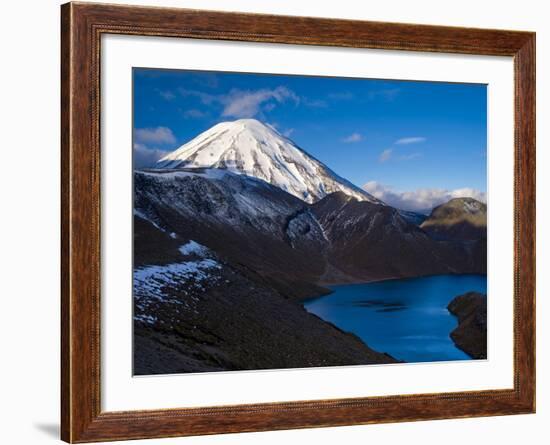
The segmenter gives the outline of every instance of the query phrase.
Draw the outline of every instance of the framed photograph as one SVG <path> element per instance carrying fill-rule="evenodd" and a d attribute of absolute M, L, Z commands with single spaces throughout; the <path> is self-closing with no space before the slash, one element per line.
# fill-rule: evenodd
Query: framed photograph
<path fill-rule="evenodd" d="M 69 3 L 62 6 L 62 343 L 62 439 L 71 443 L 466 417 L 534 413 L 535 404 L 535 34 L 524 32 L 109 5 Z"/>

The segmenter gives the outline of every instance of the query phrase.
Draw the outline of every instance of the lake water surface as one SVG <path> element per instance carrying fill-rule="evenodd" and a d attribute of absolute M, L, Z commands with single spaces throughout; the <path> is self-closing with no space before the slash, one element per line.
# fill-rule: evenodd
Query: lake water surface
<path fill-rule="evenodd" d="M 382 281 L 374 283 L 331 286 L 334 292 L 329 295 L 306 301 L 303 306 L 310 312 L 346 331 L 354 333 L 373 349 L 391 354 L 394 358 L 410 362 L 442 361 L 471 359 L 466 354 L 457 348 L 449 336 L 450 332 L 457 326 L 457 319 L 445 308 L 454 297 L 469 291 L 476 291 L 486 293 L 486 275 L 438 275 L 428 277 Z"/>

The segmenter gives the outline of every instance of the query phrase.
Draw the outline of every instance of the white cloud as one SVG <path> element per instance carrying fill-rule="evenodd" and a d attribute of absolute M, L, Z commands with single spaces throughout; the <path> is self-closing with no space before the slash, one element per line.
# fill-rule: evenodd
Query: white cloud
<path fill-rule="evenodd" d="M 151 167 L 159 159 L 169 153 L 169 151 L 149 146 L 176 144 L 176 139 L 173 133 L 169 128 L 160 126 L 162 127 L 150 128 L 138 128 L 134 130 L 133 160 L 135 168 Z"/>
<path fill-rule="evenodd" d="M 200 100 L 202 104 L 206 105 L 210 105 L 214 102 L 219 102 L 221 95 L 214 95 L 206 93 L 199 91 L 186 89 L 182 88 L 178 88 L 178 92 L 184 97 L 190 97 L 188 96 L 196 97 Z"/>
<path fill-rule="evenodd" d="M 263 106 L 263 110 L 265 111 L 269 111 L 273 110 L 276 106 L 275 104 L 271 102 L 272 103 L 268 103 Z"/>
<path fill-rule="evenodd" d="M 379 156 L 379 162 L 385 162 L 389 160 L 391 158 L 393 150 L 391 149 L 386 149 L 381 152 Z"/>
<path fill-rule="evenodd" d="M 391 159 L 395 160 L 404 161 L 413 160 L 422 157 L 422 153 L 417 152 L 395 156 L 393 148 L 389 148 L 382 151 L 379 156 L 379 162 L 386 162 Z M 426 137 L 403 137 L 394 142 L 393 146 L 400 145 L 406 145 L 420 143 L 426 141 Z"/>
<path fill-rule="evenodd" d="M 379 162 L 386 162 L 391 160 L 394 161 L 408 161 L 416 159 L 422 157 L 422 153 L 418 152 L 409 153 L 403 154 L 397 154 L 393 148 L 389 148 L 382 151 L 379 156 Z"/>
<path fill-rule="evenodd" d="M 363 140 L 363 136 L 359 133 L 357 132 L 355 132 L 350 135 L 342 139 L 343 142 L 348 143 L 352 143 L 359 142 Z"/>
<path fill-rule="evenodd" d="M 283 136 L 287 137 L 288 138 L 294 133 L 295 129 L 294 128 L 290 128 L 282 132 Z"/>
<path fill-rule="evenodd" d="M 282 86 L 272 89 L 262 89 L 254 91 L 244 91 L 236 89 L 231 90 L 229 94 L 220 97 L 220 101 L 224 106 L 221 116 L 228 116 L 238 118 L 250 118 L 259 114 L 263 104 L 269 104 L 271 110 L 276 103 L 282 103 L 289 100 L 299 103 L 299 98 L 294 92 Z"/>
<path fill-rule="evenodd" d="M 157 161 L 169 153 L 169 151 L 167 151 L 155 148 L 151 149 L 146 146 L 146 145 L 138 143 L 134 143 L 133 150 L 133 158 L 134 168 L 139 168 L 150 167 L 154 165 Z"/>
<path fill-rule="evenodd" d="M 267 127 L 268 126 L 282 135 L 288 138 L 294 133 L 295 129 L 293 128 L 289 128 L 285 130 L 281 129 L 280 125 L 278 123 L 274 122 L 266 122 Z"/>
<path fill-rule="evenodd" d="M 405 137 L 399 139 L 394 143 L 397 145 L 406 145 L 424 142 L 426 141 L 426 137 Z"/>
<path fill-rule="evenodd" d="M 242 118 L 252 118 L 258 116 L 263 117 L 263 112 L 268 112 L 274 109 L 278 105 L 286 102 L 290 102 L 296 105 L 301 104 L 308 107 L 319 108 L 327 107 L 327 103 L 319 99 L 310 99 L 298 96 L 295 92 L 283 86 L 279 86 L 273 89 L 246 90 L 234 89 L 225 94 L 211 94 L 200 91 L 181 88 L 177 91 L 184 97 L 195 97 L 199 99 L 203 105 L 209 106 L 215 104 L 222 107 L 221 116 L 225 117 Z"/>
<path fill-rule="evenodd" d="M 208 114 L 198 109 L 188 109 L 190 110 L 185 110 L 183 113 L 184 118 L 189 119 L 199 119 L 204 117 Z"/>
<path fill-rule="evenodd" d="M 134 130 L 135 142 L 143 144 L 172 144 L 176 143 L 176 139 L 173 133 L 170 128 L 160 126 L 155 128 L 138 128 Z"/>
<path fill-rule="evenodd" d="M 382 89 L 368 92 L 367 96 L 371 100 L 375 100 L 379 98 L 383 100 L 390 101 L 390 102 L 394 100 L 400 92 L 400 88 L 388 88 L 386 89 Z"/>
<path fill-rule="evenodd" d="M 319 99 L 314 99 L 302 98 L 302 101 L 306 106 L 314 108 L 324 108 L 328 107 L 328 105 L 326 101 Z"/>
<path fill-rule="evenodd" d="M 157 89 L 158 94 L 164 99 L 168 101 L 170 101 L 176 98 L 176 96 L 172 91 L 168 90 L 163 90 Z"/>
<path fill-rule="evenodd" d="M 374 181 L 370 181 L 363 186 L 364 189 L 377 198 L 394 207 L 406 210 L 421 212 L 428 212 L 436 206 L 444 203 L 454 198 L 465 197 L 470 197 L 478 200 L 482 202 L 486 202 L 486 193 L 470 188 L 462 188 L 453 190 L 439 189 L 420 189 L 413 191 L 405 192 L 397 191 L 389 187 Z"/>

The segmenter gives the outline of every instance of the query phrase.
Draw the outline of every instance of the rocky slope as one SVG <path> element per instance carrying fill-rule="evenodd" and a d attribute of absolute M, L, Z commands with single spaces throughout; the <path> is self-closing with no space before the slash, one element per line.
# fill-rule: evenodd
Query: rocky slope
<path fill-rule="evenodd" d="M 457 273 L 484 273 L 483 260 L 473 246 L 456 242 L 434 240 L 420 228 L 406 220 L 397 209 L 387 206 L 356 200 L 342 193 L 334 193 L 312 205 L 312 210 L 319 222 L 329 243 L 326 255 L 327 267 L 321 281 L 330 283 L 343 282 L 355 282 L 436 274 Z"/>
<path fill-rule="evenodd" d="M 428 216 L 420 213 L 398 209 L 400 214 L 404 219 L 412 224 L 419 226 L 428 218 Z"/>
<path fill-rule="evenodd" d="M 270 282 L 285 296 L 299 298 L 322 294 L 327 291 L 316 284 L 325 267 L 324 253 L 327 247 L 327 242 L 322 230 L 307 203 L 278 188 L 260 180 L 222 170 L 200 170 L 194 169 L 190 171 L 136 172 L 134 176 L 135 191 L 134 200 L 134 210 L 136 215 L 151 222 L 163 231 L 176 239 L 191 239 L 210 248 L 235 264 L 242 264 L 252 269 L 265 280 Z M 145 250 L 151 255 L 162 252 L 162 245 L 157 249 L 150 245 Z M 136 250 L 140 243 L 135 240 Z"/>
<path fill-rule="evenodd" d="M 446 203 L 434 208 L 429 216 L 420 226 L 425 231 L 435 238 L 456 240 L 463 241 L 486 239 L 487 235 L 487 205 L 472 198 L 455 198 Z"/>
<path fill-rule="evenodd" d="M 135 216 L 135 232 L 137 240 L 149 240 L 149 246 L 158 245 L 153 255 L 148 254 L 148 246 L 137 243 L 136 262 L 134 272 L 134 374 L 139 375 L 253 369 L 270 369 L 360 364 L 391 363 L 396 360 L 387 355 L 373 351 L 358 338 L 341 330 L 309 313 L 298 303 L 285 297 L 259 275 L 243 265 L 231 264 L 211 249 L 193 240 L 175 237 L 139 216 Z"/>
<path fill-rule="evenodd" d="M 362 201 L 381 202 L 370 194 L 331 171 L 328 167 L 299 148 L 294 142 L 278 133 L 275 129 L 253 119 L 242 119 L 237 121 L 219 123 L 158 161 L 154 168 L 160 169 L 189 168 L 208 168 L 225 169 L 231 172 L 261 179 L 309 203 L 314 202 L 335 191 L 341 191 Z"/>
<path fill-rule="evenodd" d="M 487 359 L 487 300 L 486 295 L 475 292 L 471 292 L 458 296 L 452 300 L 447 309 L 458 318 L 458 327 L 452 331 L 450 335 L 457 346 L 471 357 L 475 359 Z"/>
<path fill-rule="evenodd" d="M 135 213 L 177 239 L 191 239 L 214 250 L 234 264 L 241 264 L 251 269 L 287 297 L 299 299 L 326 293 L 322 283 L 364 282 L 385 279 L 447 273 L 484 273 L 486 267 L 482 249 L 475 243 L 434 240 L 421 229 L 405 220 L 397 210 L 389 206 L 357 200 L 341 192 L 336 192 L 311 205 L 272 185 L 260 180 L 218 169 L 135 172 Z M 136 241 L 136 258 L 140 256 L 141 244 L 147 255 L 161 254 L 164 248 L 161 243 L 157 249 L 148 240 Z"/>

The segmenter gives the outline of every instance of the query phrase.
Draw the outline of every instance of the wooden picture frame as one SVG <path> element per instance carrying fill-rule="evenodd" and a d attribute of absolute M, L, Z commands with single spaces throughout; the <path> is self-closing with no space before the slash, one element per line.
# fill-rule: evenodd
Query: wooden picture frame
<path fill-rule="evenodd" d="M 528 413 L 535 412 L 535 33 L 524 32 L 310 18 L 84 3 L 68 3 L 61 7 L 61 109 L 62 185 L 61 304 L 62 318 L 61 437 L 71 443 L 315 427 Z M 197 408 L 102 413 L 100 401 L 100 198 L 100 39 L 103 34 L 118 34 L 243 41 L 486 55 L 513 56 L 515 72 L 515 113 L 514 356 L 514 389 L 324 400 Z"/>

